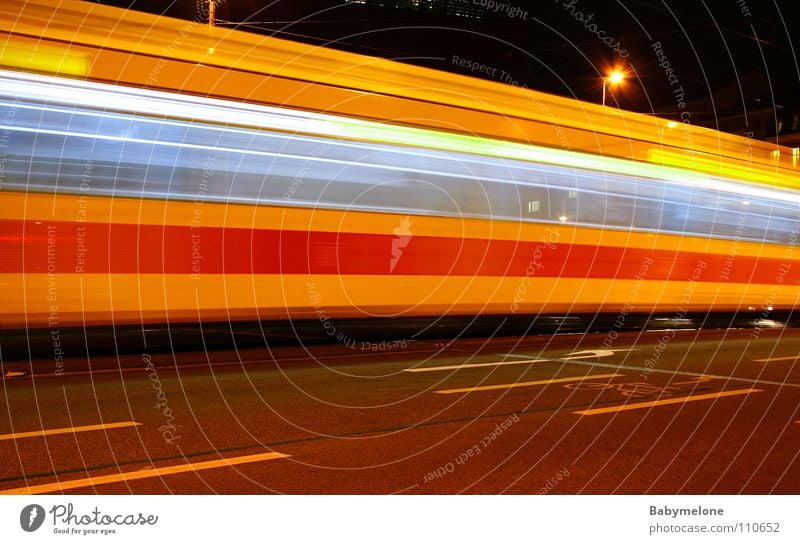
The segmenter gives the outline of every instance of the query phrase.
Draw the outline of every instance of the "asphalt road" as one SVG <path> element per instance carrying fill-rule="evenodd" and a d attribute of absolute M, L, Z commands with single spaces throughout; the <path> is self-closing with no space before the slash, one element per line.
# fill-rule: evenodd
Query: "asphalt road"
<path fill-rule="evenodd" d="M 579 334 L 550 337 L 475 339 L 447 342 L 337 345 L 151 355 L 66 360 L 59 375 L 54 360 L 4 364 L 0 429 L 0 493 L 158 494 L 257 493 L 369 493 L 738 494 L 800 494 L 800 329 L 755 329 L 751 330 Z"/>

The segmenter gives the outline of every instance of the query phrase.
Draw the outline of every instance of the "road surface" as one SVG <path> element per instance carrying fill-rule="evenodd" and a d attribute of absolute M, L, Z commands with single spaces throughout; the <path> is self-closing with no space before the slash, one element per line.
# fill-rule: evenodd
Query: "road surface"
<path fill-rule="evenodd" d="M 156 494 L 261 493 L 320 494 L 371 493 L 734 494 L 800 494 L 800 329 L 747 329 L 722 331 L 663 331 L 530 337 L 334 345 L 169 354 L 142 353 L 117 357 L 67 360 L 58 369 L 54 360 L 5 364 L 0 419 L 0 493 Z"/>

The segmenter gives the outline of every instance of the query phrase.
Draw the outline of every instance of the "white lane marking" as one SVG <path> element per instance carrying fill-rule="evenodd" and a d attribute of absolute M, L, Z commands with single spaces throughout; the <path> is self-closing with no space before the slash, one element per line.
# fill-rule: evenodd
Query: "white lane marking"
<path fill-rule="evenodd" d="M 577 359 L 582 359 L 598 357 L 608 357 L 619 351 L 633 351 L 633 349 L 619 349 L 615 350 L 588 350 L 570 353 L 562 358 L 544 358 L 530 359 L 518 361 L 505 361 L 482 363 L 452 365 L 433 367 L 415 367 L 403 369 L 404 372 L 426 372 L 448 370 L 464 369 L 522 364 L 528 364 L 542 362 L 560 362 L 565 360 L 569 361 Z M 515 357 L 519 357 L 511 354 L 505 356 Z"/>
<path fill-rule="evenodd" d="M 555 361 L 591 367 L 599 367 L 623 370 L 639 371 L 645 374 L 655 373 L 672 375 L 689 376 L 700 378 L 718 379 L 751 384 L 762 385 L 770 385 L 782 387 L 800 388 L 800 383 L 767 380 L 737 377 L 736 376 L 714 375 L 684 371 L 652 368 L 650 367 L 640 367 L 629 365 L 621 365 L 609 363 L 574 361 L 565 359 L 553 360 Z M 502 354 L 502 356 L 509 357 L 517 357 L 524 358 L 531 357 L 528 355 Z"/>
<path fill-rule="evenodd" d="M 639 348 L 622 348 L 618 349 L 611 349 L 589 350 L 585 350 L 569 353 L 564 358 L 569 360 L 574 359 L 579 359 L 593 357 L 607 357 L 612 356 L 617 352 L 626 352 L 637 351 Z"/>
<path fill-rule="evenodd" d="M 140 479 L 218 468 L 288 457 L 290 455 L 274 452 L 253 455 L 195 463 L 177 465 L 92 477 L 82 479 L 3 490 L 0 490 L 0 495 L 34 494 L 60 492 L 67 490 Z"/>
<path fill-rule="evenodd" d="M 512 383 L 492 385 L 453 389 L 441 390 L 434 391 L 435 393 L 444 394 L 484 391 L 502 389 L 506 389 L 558 383 L 574 382 L 593 379 L 609 378 L 618 377 L 624 375 L 613 373 L 615 374 L 607 374 L 589 375 L 577 377 L 572 377 Z"/>
<path fill-rule="evenodd" d="M 0 435 L 0 440 L 10 440 L 33 437 L 54 435 L 61 434 L 71 434 L 76 433 L 129 427 L 142 425 L 141 423 L 130 421 L 126 422 L 120 422 L 92 425 L 51 429 L 7 434 Z"/>
<path fill-rule="evenodd" d="M 650 407 L 714 399 L 731 396 L 762 392 L 760 389 L 743 389 L 741 390 L 725 391 L 714 393 L 696 395 L 644 402 L 630 403 L 621 405 L 604 407 L 573 412 L 580 415 L 595 415 L 640 409 Z"/>
<path fill-rule="evenodd" d="M 426 372 L 448 370 L 464 369 L 485 367 L 510 365 L 527 364 L 553 361 L 553 359 L 529 359 L 531 360 L 510 361 L 506 361 L 485 363 L 465 364 L 431 367 L 418 367 L 403 369 L 404 372 Z"/>

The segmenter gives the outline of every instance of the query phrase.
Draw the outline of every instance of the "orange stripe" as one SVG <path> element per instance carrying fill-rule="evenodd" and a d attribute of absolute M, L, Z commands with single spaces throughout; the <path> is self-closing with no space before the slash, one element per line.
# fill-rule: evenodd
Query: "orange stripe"
<path fill-rule="evenodd" d="M 794 306 L 800 297 L 799 289 L 764 285 L 621 280 L 558 278 L 534 278 L 480 277 L 321 275 L 310 276 L 252 275 L 200 275 L 197 280 L 188 275 L 85 274 L 57 274 L 50 278 L 45 274 L 0 274 L 0 297 L 4 305 L 0 320 L 0 328 L 46 326 L 52 313 L 59 326 L 106 323 L 112 319 L 121 323 L 180 321 L 192 321 L 201 316 L 210 319 L 267 319 L 380 316 L 449 315 L 480 313 L 510 314 L 515 297 L 520 298 L 517 313 L 606 311 L 619 313 L 629 303 L 628 312 L 657 310 L 668 312 L 714 307 L 720 310 L 732 310 L 748 304 L 760 307 L 769 298 L 775 308 Z"/>

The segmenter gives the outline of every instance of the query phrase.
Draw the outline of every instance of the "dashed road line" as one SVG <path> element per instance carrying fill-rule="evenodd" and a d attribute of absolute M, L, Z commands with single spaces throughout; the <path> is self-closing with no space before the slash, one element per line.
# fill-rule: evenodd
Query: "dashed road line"
<path fill-rule="evenodd" d="M 90 487 L 106 484 L 198 471 L 264 461 L 281 458 L 289 457 L 289 455 L 275 452 L 252 455 L 218 460 L 154 468 L 87 478 L 4 490 L 0 490 L 0 495 L 36 494 L 62 492 L 66 490 Z"/>
<path fill-rule="evenodd" d="M 597 415 L 645 408 L 673 404 L 714 399 L 731 396 L 762 392 L 760 389 L 740 389 L 742 390 L 724 391 L 713 393 L 681 397 L 652 401 L 640 402 L 585 410 L 572 412 L 579 415 Z"/>
<path fill-rule="evenodd" d="M 770 358 L 754 359 L 754 361 L 759 362 L 764 362 L 787 361 L 800 359 L 800 355 L 796 355 L 798 356 L 775 357 Z"/>
<path fill-rule="evenodd" d="M 130 427 L 143 425 L 141 423 L 130 421 L 126 422 L 120 422 L 92 425 L 51 429 L 7 434 L 0 435 L 0 441 L 5 440 L 13 440 L 25 438 L 63 434 L 69 434 L 101 430 L 108 430 L 112 429 Z"/>

